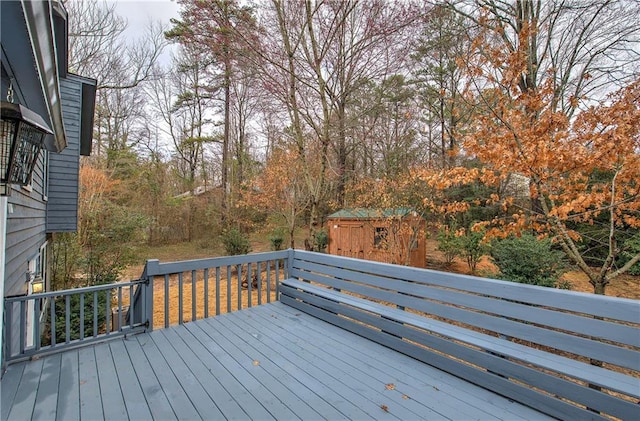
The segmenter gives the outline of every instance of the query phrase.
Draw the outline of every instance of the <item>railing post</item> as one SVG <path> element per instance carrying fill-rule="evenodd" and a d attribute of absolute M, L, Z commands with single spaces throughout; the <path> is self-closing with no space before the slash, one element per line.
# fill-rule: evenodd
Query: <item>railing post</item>
<path fill-rule="evenodd" d="M 293 262 L 295 250 L 291 248 L 288 249 L 287 266 L 286 264 L 287 271 L 284 276 L 286 278 L 290 278 L 291 276 L 292 271 L 293 267 Z"/>
<path fill-rule="evenodd" d="M 13 334 L 12 330 L 13 324 L 13 303 L 8 303 L 8 308 L 6 303 L 3 308 L 4 316 L 3 324 L 4 322 L 4 328 L 1 334 L 4 335 L 2 345 L 3 349 L 2 356 L 2 365 L 1 370 L 4 371 L 5 365 L 5 361 L 9 359 L 12 355 L 11 356 L 13 345 L 12 347 Z M 4 301 L 4 297 L 0 297 L 3 301 Z"/>
<path fill-rule="evenodd" d="M 145 298 L 145 313 L 148 325 L 148 331 L 153 331 L 153 324 L 154 312 L 153 308 L 154 300 L 154 278 L 157 273 L 159 273 L 159 260 L 155 259 L 147 260 L 146 265 L 146 271 Z M 167 299 L 165 296 L 165 300 Z"/>

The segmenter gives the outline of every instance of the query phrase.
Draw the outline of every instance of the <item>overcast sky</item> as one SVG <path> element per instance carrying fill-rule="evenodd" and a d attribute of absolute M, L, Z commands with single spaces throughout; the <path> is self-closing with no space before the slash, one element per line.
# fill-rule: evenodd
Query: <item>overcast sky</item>
<path fill-rule="evenodd" d="M 160 21 L 164 26 L 169 27 L 171 18 L 179 18 L 179 6 L 175 0 L 108 0 L 109 3 L 115 3 L 116 7 L 116 13 L 126 19 L 128 24 L 125 34 L 132 39 L 136 39 L 143 36 L 150 22 Z M 171 53 L 174 49 L 172 45 L 169 45 L 160 57 L 160 64 L 165 65 L 169 64 L 171 59 Z"/>
<path fill-rule="evenodd" d="M 150 21 L 159 21 L 168 26 L 170 18 L 179 18 L 179 6 L 176 1 L 172 0 L 118 0 L 112 2 L 116 4 L 116 10 L 118 14 L 127 19 L 129 25 L 127 31 L 133 34 L 138 34 L 142 33 Z"/>

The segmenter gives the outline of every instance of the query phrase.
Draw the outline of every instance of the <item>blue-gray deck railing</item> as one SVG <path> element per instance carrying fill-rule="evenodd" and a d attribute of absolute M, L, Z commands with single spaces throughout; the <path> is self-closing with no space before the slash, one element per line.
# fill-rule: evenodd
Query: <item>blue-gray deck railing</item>
<path fill-rule="evenodd" d="M 5 300 L 4 356 L 6 361 L 20 360 L 44 353 L 48 353 L 123 335 L 144 329 L 147 325 L 143 322 L 125 321 L 128 308 L 126 301 L 140 285 L 144 285 L 145 280 L 127 282 L 64 290 L 7 298 Z M 146 304 L 146 299 L 137 304 L 143 308 Z M 148 292 L 141 288 L 142 295 Z M 137 310 L 132 302 L 132 309 Z M 142 308 L 143 314 L 147 310 Z"/>
<path fill-rule="evenodd" d="M 5 303 L 4 358 L 6 362 L 14 362 L 41 354 L 54 352 L 140 331 L 183 323 L 270 302 L 278 299 L 279 283 L 288 276 L 291 250 L 165 263 L 149 259 L 139 280 L 135 281 L 6 298 Z M 29 319 L 33 327 L 29 329 Z"/>
<path fill-rule="evenodd" d="M 292 250 L 164 263 L 155 260 L 148 260 L 143 275 L 148 282 L 144 286 L 139 286 L 133 300 L 136 310 L 129 313 L 135 322 L 148 321 L 149 329 L 162 326 L 167 327 L 174 324 L 182 324 L 189 321 L 229 312 L 277 300 L 280 281 L 286 278 L 289 272 L 288 263 Z M 151 293 L 145 295 L 140 293 L 142 288 L 150 289 Z M 139 305 L 144 296 L 147 301 L 145 306 Z M 141 314 L 143 307 L 148 313 Z"/>

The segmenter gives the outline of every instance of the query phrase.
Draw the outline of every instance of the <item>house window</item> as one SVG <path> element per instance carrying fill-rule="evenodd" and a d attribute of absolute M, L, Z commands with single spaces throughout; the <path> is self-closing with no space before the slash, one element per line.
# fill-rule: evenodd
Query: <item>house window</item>
<path fill-rule="evenodd" d="M 374 227 L 374 248 L 384 250 L 388 249 L 388 241 L 387 243 L 388 229 L 385 227 Z"/>

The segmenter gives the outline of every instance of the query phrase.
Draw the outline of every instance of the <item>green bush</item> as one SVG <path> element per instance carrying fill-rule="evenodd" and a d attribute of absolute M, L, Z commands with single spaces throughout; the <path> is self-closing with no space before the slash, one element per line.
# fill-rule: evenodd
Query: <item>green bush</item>
<path fill-rule="evenodd" d="M 111 309 L 106 304 L 111 302 L 112 290 L 98 291 L 95 295 L 96 302 L 94 303 L 94 293 L 88 293 L 69 296 L 69 341 L 79 340 L 81 329 L 80 310 L 83 306 L 84 320 L 84 330 L 83 337 L 88 338 L 106 332 L 106 321 Z M 57 344 L 65 343 L 67 339 L 66 334 L 66 301 L 65 297 L 51 297 L 48 305 L 54 305 L 55 339 Z M 41 340 L 43 345 L 48 345 L 52 344 L 50 332 L 52 333 L 50 315 L 50 309 L 46 308 L 44 313 L 46 326 Z M 94 313 L 97 323 L 97 331 L 94 333 Z M 84 305 L 81 306 L 80 296 L 84 295 Z M 93 308 L 96 303 L 97 308 Z"/>
<path fill-rule="evenodd" d="M 436 238 L 438 243 L 437 249 L 444 254 L 446 264 L 448 265 L 452 264 L 455 258 L 461 254 L 462 248 L 462 242 L 460 237 L 456 236 L 453 228 L 441 228 L 438 233 Z"/>
<path fill-rule="evenodd" d="M 485 235 L 484 231 L 475 231 L 468 229 L 465 235 L 460 237 L 462 254 L 466 260 L 469 268 L 472 272 L 475 272 L 477 264 L 483 255 L 484 256 L 488 251 L 488 246 L 483 241 Z"/>
<path fill-rule="evenodd" d="M 323 229 L 315 233 L 315 239 L 314 237 L 315 245 L 315 249 L 320 252 L 325 252 L 326 249 L 328 244 L 328 235 L 327 231 Z"/>
<path fill-rule="evenodd" d="M 531 234 L 524 234 L 520 237 L 511 237 L 493 242 L 491 249 L 491 258 L 500 271 L 500 278 L 506 280 L 522 283 L 550 287 L 560 287 L 567 289 L 571 286 L 564 283 L 559 284 L 559 279 L 564 271 L 563 253 L 558 250 L 554 250 L 550 239 L 539 240 Z"/>
<path fill-rule="evenodd" d="M 244 235 L 236 228 L 231 229 L 223 232 L 221 237 L 227 255 L 237 255 L 246 254 L 251 251 L 251 247 L 248 238 Z"/>
<path fill-rule="evenodd" d="M 637 233 L 628 239 L 623 243 L 622 252 L 619 257 L 617 263 L 620 268 L 625 264 L 634 256 L 640 252 L 640 233 Z M 628 273 L 632 275 L 640 275 L 640 262 L 638 262 L 629 269 Z"/>
<path fill-rule="evenodd" d="M 276 228 L 268 238 L 271 244 L 271 249 L 275 251 L 282 250 L 282 247 L 284 243 L 284 239 L 285 235 L 284 229 L 280 228 Z"/>

